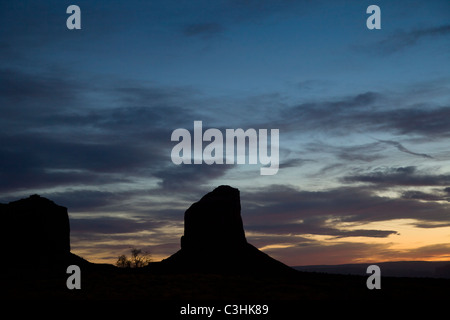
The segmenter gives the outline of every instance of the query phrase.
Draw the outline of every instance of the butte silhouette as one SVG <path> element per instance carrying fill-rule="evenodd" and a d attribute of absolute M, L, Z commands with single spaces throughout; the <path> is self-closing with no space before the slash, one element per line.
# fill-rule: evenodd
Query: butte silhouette
<path fill-rule="evenodd" d="M 241 214 L 240 193 L 238 189 L 227 186 L 219 186 L 211 192 L 202 197 L 199 201 L 191 205 L 186 211 L 184 217 L 184 234 L 181 238 L 181 249 L 170 257 L 148 267 L 163 271 L 181 273 L 185 272 L 249 274 L 260 273 L 277 273 L 296 272 L 295 270 L 265 254 L 246 241 Z"/>

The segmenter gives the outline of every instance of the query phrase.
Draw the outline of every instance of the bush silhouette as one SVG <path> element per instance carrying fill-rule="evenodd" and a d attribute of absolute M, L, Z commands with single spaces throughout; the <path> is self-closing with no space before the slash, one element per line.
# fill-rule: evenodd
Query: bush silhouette
<path fill-rule="evenodd" d="M 131 248 L 131 256 L 129 259 L 127 256 L 123 255 L 119 256 L 117 262 L 116 261 L 116 266 L 123 268 L 138 268 L 146 266 L 151 262 L 151 257 L 150 253 L 147 252 L 140 249 L 133 248 L 132 250 Z"/>

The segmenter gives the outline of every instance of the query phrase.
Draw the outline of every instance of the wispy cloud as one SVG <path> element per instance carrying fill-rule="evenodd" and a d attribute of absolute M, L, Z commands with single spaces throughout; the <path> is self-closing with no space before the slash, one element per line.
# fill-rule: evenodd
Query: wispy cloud
<path fill-rule="evenodd" d="M 450 106 L 434 102 L 427 92 L 433 88 L 422 85 L 423 92 L 418 96 L 412 90 L 418 91 L 414 88 L 404 91 L 394 92 L 369 92 L 359 93 L 349 96 L 332 99 L 320 99 L 282 108 L 272 116 L 270 126 L 277 126 L 285 131 L 302 133 L 307 132 L 320 132 L 324 134 L 333 134 L 333 136 L 344 136 L 354 134 L 363 134 L 386 133 L 406 135 L 414 134 L 425 137 L 442 138 L 450 136 L 450 129 L 446 119 L 450 118 Z M 433 97 L 448 100 L 448 94 L 441 91 L 438 96 Z M 409 96 L 414 96 L 414 103 L 409 102 Z M 396 145 L 401 151 L 406 152 L 404 147 Z"/>
<path fill-rule="evenodd" d="M 434 174 L 418 170 L 416 166 L 409 166 L 407 167 L 379 168 L 367 173 L 351 175 L 345 176 L 342 180 L 343 182 L 348 183 L 361 182 L 374 184 L 379 187 L 398 186 L 445 186 L 450 185 L 450 174 Z"/>
<path fill-rule="evenodd" d="M 265 188 L 259 188 L 253 191 L 242 192 L 243 219 L 248 229 L 254 231 L 277 235 L 288 234 L 300 236 L 306 234 L 326 235 L 337 238 L 352 237 L 387 237 L 397 233 L 396 229 L 375 230 L 360 229 L 356 227 L 369 222 L 382 221 L 389 221 L 395 219 L 411 219 L 417 221 L 417 223 L 450 222 L 447 212 L 447 206 L 436 201 L 423 202 L 418 198 L 389 198 L 376 195 L 377 188 L 356 186 L 357 187 L 339 187 L 323 191 L 302 191 L 292 187 L 273 185 Z M 355 227 L 351 231 L 341 226 L 346 223 L 352 223 Z M 424 215 L 425 210 L 428 214 Z"/>
<path fill-rule="evenodd" d="M 450 35 L 450 25 L 440 25 L 442 26 L 437 26 L 412 30 L 408 31 L 399 31 L 394 33 L 382 40 L 376 43 L 375 47 L 381 50 L 385 53 L 391 53 L 396 52 L 415 45 L 424 39 L 441 37 L 445 37 Z"/>
<path fill-rule="evenodd" d="M 120 79 L 111 79 L 100 85 L 88 86 L 81 79 L 65 77 L 65 73 L 47 72 L 36 74 L 11 68 L 0 70 L 0 81 L 5 84 L 0 89 L 0 102 L 2 106 L 0 160 L 0 190 L 12 192 L 29 189 L 36 190 L 41 188 L 102 185 L 126 182 L 130 183 L 138 179 L 146 178 L 156 180 L 162 179 L 162 185 L 167 185 L 169 174 L 163 174 L 166 166 L 170 164 L 171 131 L 181 126 L 191 125 L 196 116 L 190 100 L 194 100 L 197 92 L 186 87 L 174 87 L 128 82 L 126 83 Z"/>
<path fill-rule="evenodd" d="M 410 151 L 410 150 L 405 147 L 400 143 L 396 141 L 388 140 L 381 140 L 377 139 L 379 142 L 395 146 L 399 151 L 409 154 L 421 157 L 430 159 L 434 159 L 433 157 L 427 154 L 422 153 L 418 153 Z"/>

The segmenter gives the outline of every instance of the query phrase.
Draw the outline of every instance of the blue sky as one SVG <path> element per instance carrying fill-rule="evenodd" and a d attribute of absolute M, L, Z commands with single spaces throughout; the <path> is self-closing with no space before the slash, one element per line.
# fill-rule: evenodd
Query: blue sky
<path fill-rule="evenodd" d="M 2 1 L 0 5 L 0 123 L 0 201 L 5 202 L 37 193 L 69 208 L 73 251 L 90 260 L 110 262 L 133 246 L 152 251 L 156 260 L 176 252 L 183 229 L 183 214 L 189 205 L 221 183 L 240 188 L 243 220 L 249 242 L 289 265 L 390 260 L 448 260 L 450 237 L 449 192 L 450 182 L 450 105 L 450 5 L 449 1 L 314 1 L 224 0 L 220 1 Z M 181 127 L 191 131 L 197 119 L 207 128 L 280 129 L 280 170 L 275 176 L 260 176 L 260 165 L 174 165 L 170 160 L 172 131 Z M 66 8 L 73 3 L 81 7 L 81 30 L 66 29 Z M 381 30 L 366 29 L 366 8 L 373 3 L 381 7 Z"/>

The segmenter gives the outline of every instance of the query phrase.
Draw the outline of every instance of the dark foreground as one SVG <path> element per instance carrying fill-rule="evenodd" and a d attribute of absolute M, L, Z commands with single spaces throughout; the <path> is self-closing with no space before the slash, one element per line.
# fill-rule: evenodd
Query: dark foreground
<path fill-rule="evenodd" d="M 244 301 L 260 302 L 269 301 L 341 300 L 450 300 L 450 279 L 381 277 L 381 289 L 369 290 L 366 285 L 367 277 L 354 275 L 339 275 L 305 272 L 279 276 L 257 275 L 181 274 L 156 274 L 135 269 L 126 270 L 110 267 L 81 271 L 81 289 L 68 289 L 65 282 L 70 275 L 60 272 L 54 273 L 30 269 L 21 271 L 4 271 L 1 276 L 3 299 L 60 300 L 131 300 L 174 301 L 221 301 L 225 302 Z"/>
<path fill-rule="evenodd" d="M 85 271 L 81 273 L 81 289 L 69 290 L 66 286 L 67 275 L 39 275 L 30 270 L 21 274 L 15 272 L 2 274 L 2 301 L 6 307 L 11 305 L 38 306 L 45 315 L 56 306 L 62 306 L 82 315 L 96 310 L 102 315 L 106 310 L 115 318 L 115 312 L 139 311 L 151 314 L 150 319 L 300 319 L 303 313 L 319 312 L 322 318 L 339 315 L 360 317 L 361 310 L 382 316 L 387 312 L 392 315 L 393 310 L 404 316 L 404 311 L 415 313 L 416 307 L 431 304 L 445 306 L 445 301 L 450 301 L 450 279 L 382 277 L 380 290 L 369 290 L 366 285 L 366 277 L 353 275 L 340 275 L 300 272 L 295 276 L 227 275 L 205 274 L 154 274 L 147 272 L 125 272 L 117 270 Z M 184 314 L 188 308 L 199 313 L 204 311 L 206 307 L 215 309 L 214 314 Z M 4 300 L 14 300 L 12 305 Z M 37 314 L 32 306 L 33 314 Z"/>

